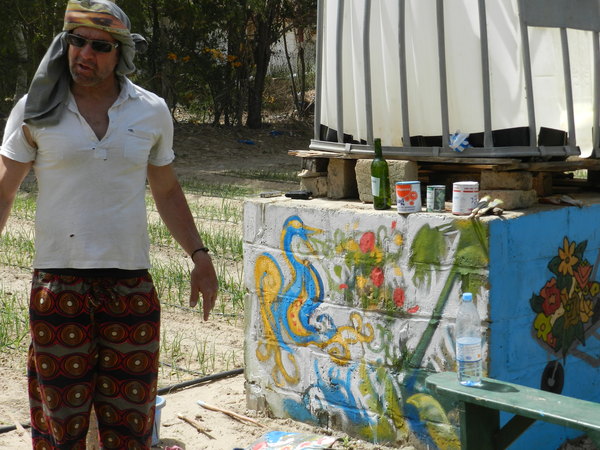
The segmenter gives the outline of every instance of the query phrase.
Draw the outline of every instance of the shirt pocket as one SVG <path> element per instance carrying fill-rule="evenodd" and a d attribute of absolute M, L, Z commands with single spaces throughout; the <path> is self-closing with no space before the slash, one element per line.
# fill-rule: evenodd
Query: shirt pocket
<path fill-rule="evenodd" d="M 124 140 L 124 158 L 135 165 L 147 165 L 150 152 L 155 143 L 155 137 L 153 133 L 132 128 L 128 128 Z"/>

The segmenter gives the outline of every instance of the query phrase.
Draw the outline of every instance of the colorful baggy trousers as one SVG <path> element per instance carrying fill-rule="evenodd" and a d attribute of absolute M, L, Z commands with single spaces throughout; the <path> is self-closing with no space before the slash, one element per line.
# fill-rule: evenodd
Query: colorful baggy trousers
<path fill-rule="evenodd" d="M 92 404 L 97 415 L 101 447 L 105 449 L 150 449 L 154 419 L 158 366 L 160 306 L 149 274 L 130 278 L 66 276 L 35 270 L 30 300 L 30 329 L 32 341 L 28 361 L 28 375 L 33 449 L 84 449 Z"/>

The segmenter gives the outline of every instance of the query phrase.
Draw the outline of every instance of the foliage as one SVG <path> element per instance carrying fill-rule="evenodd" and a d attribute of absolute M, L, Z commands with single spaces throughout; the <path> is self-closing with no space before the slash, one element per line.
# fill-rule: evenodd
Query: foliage
<path fill-rule="evenodd" d="M 533 325 L 539 340 L 557 354 L 566 357 L 570 350 L 580 344 L 585 345 L 586 333 L 594 328 L 599 319 L 600 307 L 600 282 L 593 280 L 595 269 L 585 257 L 584 253 L 587 246 L 587 240 L 577 244 L 564 236 L 563 247 L 558 249 L 558 255 L 553 258 L 547 266 L 553 275 L 545 284 L 538 294 L 534 293 L 530 300 L 531 309 L 537 314 Z"/>
<path fill-rule="evenodd" d="M 132 77 L 136 83 L 164 97 L 173 112 L 183 110 L 205 122 L 222 123 L 229 125 L 242 125 L 243 118 L 247 117 L 247 126 L 258 127 L 262 124 L 262 105 L 269 64 L 274 46 L 288 30 L 304 43 L 298 46 L 303 59 L 306 36 L 313 36 L 316 22 L 316 0 L 304 0 L 297 2 L 290 0 L 121 0 L 117 3 L 128 15 L 132 23 L 132 31 L 144 35 L 149 43 L 148 50 L 136 58 L 137 72 Z M 8 114 L 14 100 L 24 93 L 26 89 L 18 87 L 19 73 L 26 77 L 25 86 L 29 83 L 48 45 L 61 28 L 66 2 L 50 2 L 46 0 L 17 0 L 15 7 L 5 8 L 0 29 L 0 65 L 5 69 L 0 75 L 0 114 Z M 300 77 L 303 81 L 302 99 L 306 88 L 306 64 L 302 61 Z M 296 99 L 298 105 L 305 101 Z M 22 29 L 22 35 L 14 32 Z M 292 93 L 298 91 L 294 85 Z"/>
<path fill-rule="evenodd" d="M 19 73 L 27 74 L 27 79 L 30 80 L 54 35 L 60 31 L 66 3 L 59 5 L 55 2 L 51 2 L 43 0 L 17 0 L 9 6 L 3 8 L 3 13 L 0 19 L 0 65 L 3 69 L 0 74 L 0 115 L 8 113 L 14 101 L 24 93 L 24 89 L 16 93 L 16 85 L 19 81 Z"/>

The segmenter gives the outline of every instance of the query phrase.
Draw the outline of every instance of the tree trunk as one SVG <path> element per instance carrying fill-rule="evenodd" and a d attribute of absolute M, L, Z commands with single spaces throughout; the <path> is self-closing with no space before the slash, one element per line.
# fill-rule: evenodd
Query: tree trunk
<path fill-rule="evenodd" d="M 257 16 L 256 34 L 254 50 L 255 76 L 253 82 L 249 83 L 248 100 L 248 115 L 246 125 L 250 128 L 260 128 L 262 125 L 262 98 L 265 86 L 265 81 L 271 54 L 271 47 L 278 30 L 274 29 L 280 8 L 278 1 L 274 6 L 266 8 L 268 12 L 264 15 Z"/>
<path fill-rule="evenodd" d="M 270 27 L 264 20 L 260 20 L 258 25 L 257 34 L 257 40 L 255 50 L 255 76 L 253 82 L 249 83 L 248 100 L 248 109 L 247 126 L 250 128 L 260 128 L 262 124 L 262 100 L 265 84 L 266 75 L 270 58 L 270 40 L 268 36 L 270 33 Z"/>
<path fill-rule="evenodd" d="M 157 0 L 153 0 L 148 6 L 149 10 L 149 15 L 152 25 L 152 36 L 150 41 L 151 43 L 148 49 L 148 59 L 150 70 L 150 89 L 154 92 L 160 95 L 162 94 L 162 83 L 161 79 L 163 74 L 162 66 L 161 47 L 161 37 L 162 33 L 160 25 L 160 14 L 158 2 Z"/>
<path fill-rule="evenodd" d="M 18 62 L 15 86 L 14 103 L 16 103 L 27 91 L 28 87 L 27 70 L 26 66 L 28 59 L 28 55 L 27 46 L 24 35 L 23 30 L 21 25 L 16 25 L 14 36 L 15 42 L 15 46 Z"/>
<path fill-rule="evenodd" d="M 284 31 L 282 38 L 284 46 L 284 52 L 290 75 L 291 92 L 295 107 L 298 115 L 301 115 L 301 107 L 295 80 L 294 73 L 294 69 L 291 62 L 291 58 L 288 47 L 287 42 L 287 33 L 288 32 Z"/>

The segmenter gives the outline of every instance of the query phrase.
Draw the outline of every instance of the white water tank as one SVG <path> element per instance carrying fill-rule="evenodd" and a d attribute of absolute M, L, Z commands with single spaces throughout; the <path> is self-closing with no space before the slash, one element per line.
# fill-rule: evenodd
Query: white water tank
<path fill-rule="evenodd" d="M 598 77 L 593 68 L 598 66 L 598 30 L 600 26 L 600 0 L 320 0 L 319 9 L 317 64 L 317 103 L 313 149 L 349 151 L 369 148 L 374 137 L 380 137 L 386 149 L 411 154 L 432 154 L 453 154 L 448 146 L 450 136 L 458 130 L 470 134 L 476 148 L 467 149 L 459 156 L 516 156 L 555 155 L 592 154 L 597 131 Z"/>

